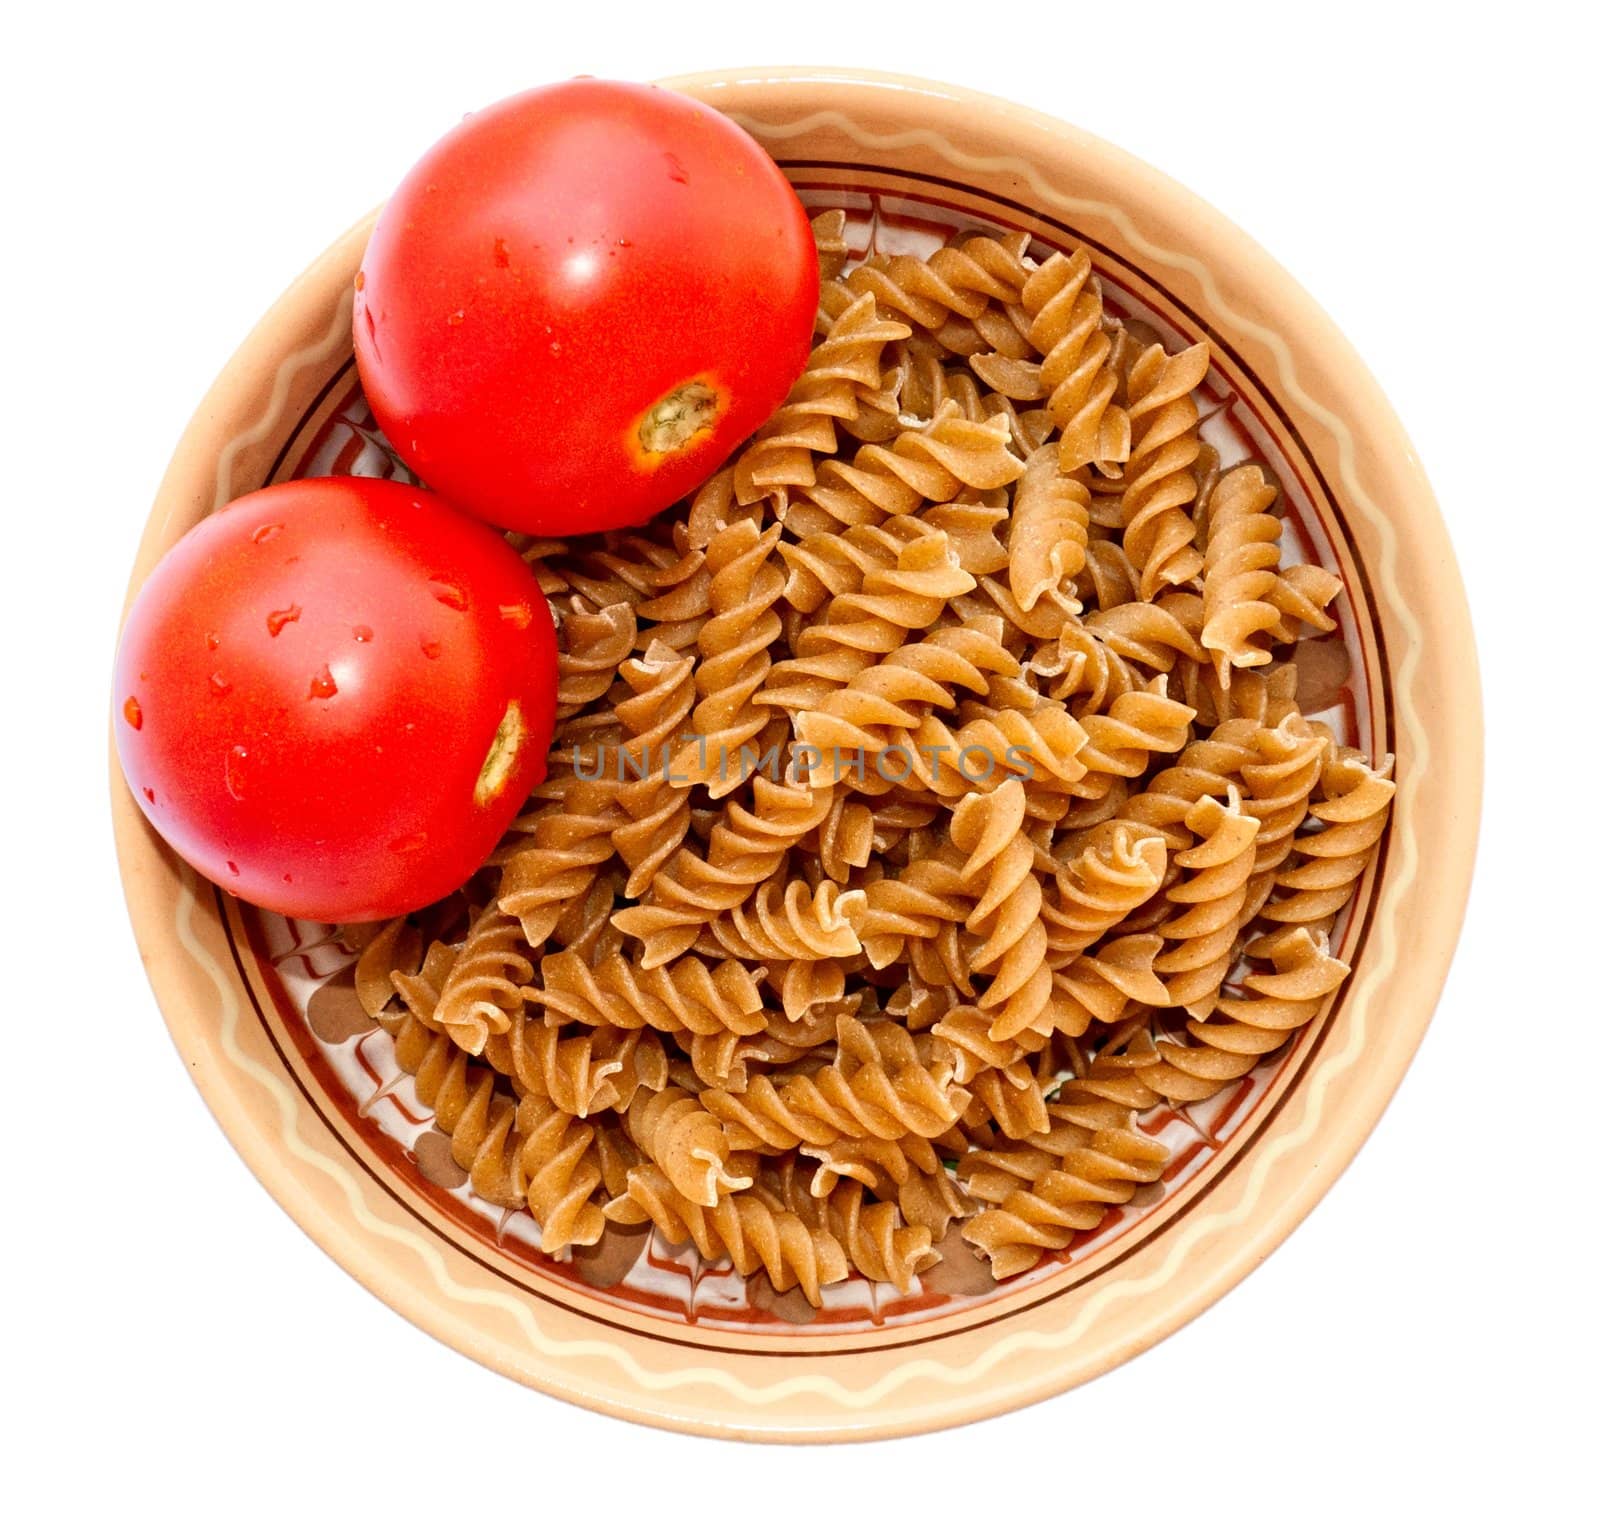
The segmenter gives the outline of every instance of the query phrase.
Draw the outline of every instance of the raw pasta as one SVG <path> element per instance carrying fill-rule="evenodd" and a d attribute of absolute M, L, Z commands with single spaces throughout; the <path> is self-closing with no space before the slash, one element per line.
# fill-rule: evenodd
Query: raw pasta
<path fill-rule="evenodd" d="M 815 222 L 823 285 L 813 356 L 784 407 L 695 496 L 644 529 L 573 544 L 521 542 L 560 625 L 559 725 L 549 774 L 456 911 L 424 916 L 460 924 L 432 940 L 407 920 L 361 934 L 356 988 L 483 1198 L 531 1212 L 549 1252 L 595 1244 L 606 1224 L 641 1224 L 812 1301 L 850 1272 L 906 1293 L 958 1236 L 1003 1276 L 1030 1269 L 1162 1179 L 1170 1155 L 1141 1117 L 1218 1094 L 1319 1016 L 1348 972 L 1328 943 L 1379 850 L 1395 788 L 1391 759 L 1346 748 L 1295 705 L 1294 642 L 1332 629 L 1336 576 L 1282 559 L 1276 485 L 1257 461 L 1223 468 L 1198 433 L 1206 346 L 1171 351 L 1108 316 L 1086 252 L 1031 257 L 1026 235 L 962 237 L 928 257 L 850 257 L 837 212 Z"/>

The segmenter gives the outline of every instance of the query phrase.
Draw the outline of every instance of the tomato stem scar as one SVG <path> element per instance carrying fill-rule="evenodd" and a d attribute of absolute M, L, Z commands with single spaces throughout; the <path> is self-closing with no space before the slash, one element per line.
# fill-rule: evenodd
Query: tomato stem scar
<path fill-rule="evenodd" d="M 516 760 L 524 733 L 521 705 L 513 699 L 508 704 L 489 747 L 474 789 L 474 804 L 485 807 L 503 790 Z"/>
<path fill-rule="evenodd" d="M 638 430 L 639 443 L 646 453 L 668 453 L 682 448 L 698 434 L 710 428 L 719 411 L 719 397 L 716 390 L 702 380 L 693 380 L 674 389 L 645 413 Z"/>

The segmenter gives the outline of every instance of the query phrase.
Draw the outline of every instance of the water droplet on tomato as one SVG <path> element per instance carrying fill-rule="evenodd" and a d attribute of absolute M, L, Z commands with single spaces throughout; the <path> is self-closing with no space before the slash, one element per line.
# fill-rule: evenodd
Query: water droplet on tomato
<path fill-rule="evenodd" d="M 292 884 L 292 875 L 288 873 L 284 873 L 282 877 L 283 882 L 287 884 Z"/>
<path fill-rule="evenodd" d="M 454 327 L 461 325 L 464 321 L 465 317 L 465 313 L 464 309 L 459 309 L 449 314 L 446 319 L 449 326 Z"/>
<path fill-rule="evenodd" d="M 240 873 L 239 866 L 233 860 L 226 860 L 226 866 L 231 874 L 237 877 Z"/>
<path fill-rule="evenodd" d="M 258 528 L 252 535 L 252 541 L 258 545 L 266 543 L 281 533 L 284 529 L 282 524 L 267 524 Z"/>
<path fill-rule="evenodd" d="M 245 789 L 244 767 L 250 757 L 248 751 L 243 745 L 233 745 L 225 759 L 225 785 L 230 795 L 236 800 L 243 800 Z"/>
<path fill-rule="evenodd" d="M 219 696 L 224 696 L 231 691 L 231 683 L 219 672 L 212 672 L 209 681 L 210 688 L 213 694 Z"/>
<path fill-rule="evenodd" d="M 216 651 L 220 646 L 220 636 L 215 632 L 207 632 L 204 636 L 204 643 L 207 651 Z"/>
<path fill-rule="evenodd" d="M 126 722 L 135 730 L 139 730 L 142 726 L 142 708 L 136 698 L 129 696 L 124 703 L 123 712 Z"/>
<path fill-rule="evenodd" d="M 142 792 L 147 802 L 153 805 L 155 802 L 155 793 L 153 788 L 147 786 L 142 788 Z"/>
<path fill-rule="evenodd" d="M 374 636 L 373 629 L 363 624 L 352 627 L 352 634 L 355 641 L 365 643 L 372 641 Z"/>
<path fill-rule="evenodd" d="M 435 599 L 451 609 L 462 612 L 466 611 L 468 604 L 466 593 L 461 587 L 452 582 L 436 578 L 430 581 L 430 588 Z"/>
<path fill-rule="evenodd" d="M 324 664 L 311 680 L 308 698 L 330 698 L 338 693 L 338 688 L 328 665 Z"/>
<path fill-rule="evenodd" d="M 619 237 L 617 240 L 617 246 L 621 248 L 627 248 L 632 246 L 631 240 L 625 237 Z"/>
<path fill-rule="evenodd" d="M 416 832 L 394 839 L 390 844 L 390 850 L 397 854 L 406 854 L 418 852 L 425 848 L 428 840 L 426 832 Z"/>
<path fill-rule="evenodd" d="M 498 609 L 500 617 L 509 624 L 518 628 L 524 628 L 530 625 L 532 615 L 531 608 L 525 603 L 501 604 Z"/>
<path fill-rule="evenodd" d="M 665 154 L 668 169 L 669 178 L 675 182 L 686 185 L 689 183 L 689 176 L 681 161 L 676 154 L 669 152 Z"/>
<path fill-rule="evenodd" d="M 269 612 L 266 619 L 268 634 L 276 639 L 285 626 L 298 621 L 302 613 L 302 608 L 297 604 L 291 604 L 288 608 Z"/>
<path fill-rule="evenodd" d="M 431 660 L 436 660 L 441 656 L 442 650 L 441 644 L 437 641 L 425 638 L 420 641 L 421 650 L 424 656 Z"/>
<path fill-rule="evenodd" d="M 562 350 L 561 345 L 559 341 L 552 341 L 549 346 L 549 350 L 552 356 L 559 356 Z"/>

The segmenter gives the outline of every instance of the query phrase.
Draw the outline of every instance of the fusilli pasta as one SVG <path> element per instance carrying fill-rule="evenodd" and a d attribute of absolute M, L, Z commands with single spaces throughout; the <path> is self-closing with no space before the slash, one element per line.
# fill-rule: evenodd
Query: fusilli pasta
<path fill-rule="evenodd" d="M 607 1223 L 640 1225 L 816 1304 L 852 1270 L 888 1290 L 916 1293 L 954 1231 L 1002 1277 L 1026 1271 L 1104 1224 L 1168 1171 L 1159 1113 L 1218 1095 L 1316 1019 L 1349 971 L 1329 947 L 1379 856 L 1396 785 L 1392 759 L 1348 747 L 1298 705 L 1295 642 L 1333 629 L 1338 578 L 1315 564 L 1287 563 L 1276 486 L 1258 461 L 1232 462 L 1200 436 L 1206 344 L 1169 351 L 1149 329 L 1110 315 L 1086 251 L 1033 253 L 1025 233 L 964 235 L 928 256 L 853 256 L 840 212 L 814 221 L 822 283 L 813 356 L 786 403 L 691 499 L 644 528 L 566 544 L 518 539 L 559 620 L 559 725 L 549 773 L 475 882 L 429 913 L 353 933 L 356 990 L 480 1197 L 531 1213 L 548 1252 L 596 1243 Z"/>

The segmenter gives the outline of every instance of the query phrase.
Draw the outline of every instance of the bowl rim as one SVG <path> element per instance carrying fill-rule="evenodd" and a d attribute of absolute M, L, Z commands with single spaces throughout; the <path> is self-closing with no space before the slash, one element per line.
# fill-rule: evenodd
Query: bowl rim
<path fill-rule="evenodd" d="M 718 1418 L 677 1415 L 658 1401 L 629 1398 L 614 1382 L 592 1383 L 534 1353 L 520 1356 L 463 1324 L 447 1303 L 424 1297 L 310 1187 L 302 1166 L 234 1107 L 226 1076 L 211 1060 L 216 1009 L 204 1000 L 181 919 L 175 942 L 171 901 L 191 888 L 187 873 L 156 840 L 124 787 L 112 747 L 110 779 L 119 867 L 141 956 L 170 1034 L 220 1127 L 273 1197 L 325 1252 L 389 1305 L 439 1339 L 503 1373 L 574 1402 L 643 1423 L 725 1437 L 804 1442 L 895 1436 L 957 1425 L 1025 1405 L 1092 1378 L 1158 1341 L 1214 1303 L 1278 1246 L 1344 1171 L 1381 1116 L 1430 1022 L 1460 929 L 1472 872 L 1482 794 L 1482 711 L 1475 649 L 1465 594 L 1438 506 L 1394 411 L 1369 372 L 1325 313 L 1280 266 L 1219 212 L 1153 168 L 1101 139 L 1034 110 L 965 88 L 896 74 L 827 67 L 733 69 L 673 77 L 659 82 L 719 106 L 766 92 L 786 111 L 815 91 L 834 103 L 880 104 L 888 92 L 917 100 L 917 134 L 948 141 L 974 120 L 1014 144 L 1017 165 L 1090 160 L 1128 186 L 1128 204 L 1161 203 L 1192 232 L 1191 242 L 1247 273 L 1297 353 L 1314 348 L 1337 375 L 1345 439 L 1405 483 L 1391 507 L 1408 553 L 1427 562 L 1418 626 L 1453 647 L 1447 657 L 1423 644 L 1429 687 L 1412 715 L 1449 762 L 1430 776 L 1428 804 L 1452 825 L 1441 841 L 1444 865 L 1428 879 L 1427 935 L 1409 972 L 1412 996 L 1385 1025 L 1385 1051 L 1335 1115 L 1322 1114 L 1311 1148 L 1272 1208 L 1252 1213 L 1246 1244 L 1214 1250 L 1192 1274 L 1166 1282 L 1148 1313 L 1091 1353 L 1064 1356 L 1056 1369 L 1007 1382 L 999 1375 L 904 1405 L 888 1399 L 819 1416 L 795 1414 L 776 1398 L 754 1399 Z M 317 316 L 325 327 L 328 296 L 358 258 L 375 213 L 371 212 L 311 264 L 272 305 L 218 375 L 183 433 L 157 493 L 130 577 L 122 618 L 155 561 L 187 522 L 206 512 L 228 446 L 225 419 L 283 348 L 283 333 Z M 828 104 L 797 115 L 800 125 L 830 114 Z M 339 336 L 338 313 L 326 341 Z M 219 996 L 229 989 L 211 972 Z"/>

